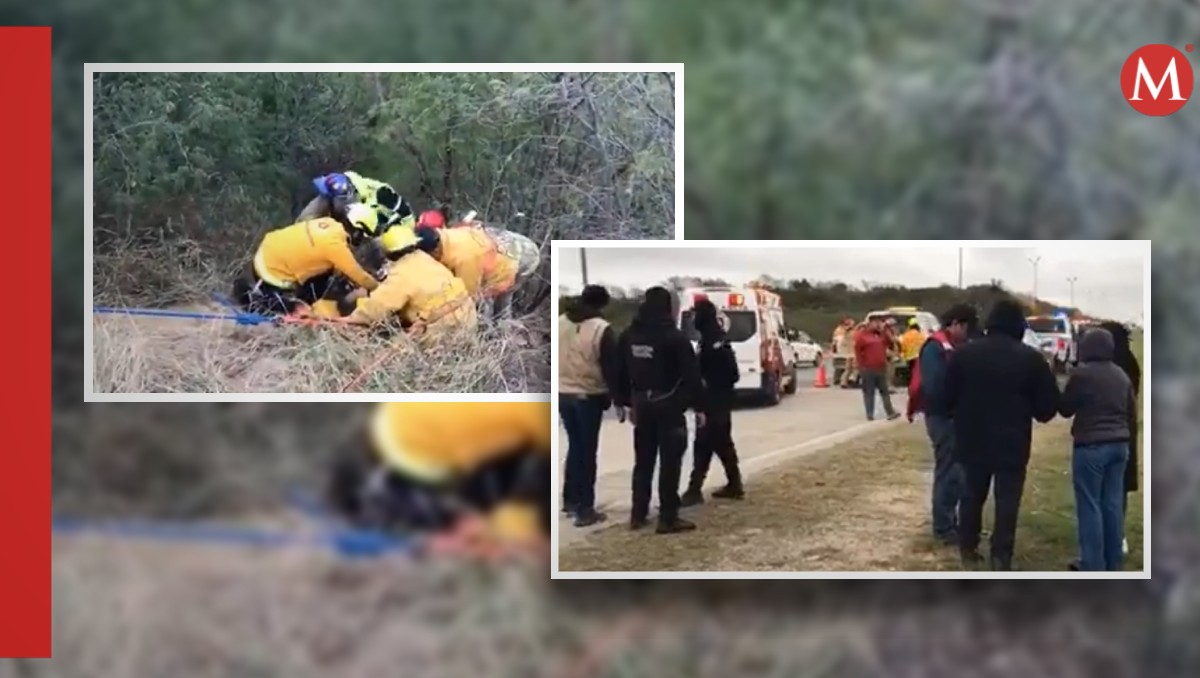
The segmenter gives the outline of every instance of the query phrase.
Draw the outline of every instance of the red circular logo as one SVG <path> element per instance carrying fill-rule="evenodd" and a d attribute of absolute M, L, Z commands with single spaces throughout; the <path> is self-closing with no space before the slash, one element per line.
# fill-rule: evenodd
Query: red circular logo
<path fill-rule="evenodd" d="M 1166 116 L 1174 113 L 1184 106 L 1191 95 L 1194 83 L 1193 70 L 1186 56 L 1176 48 L 1163 44 L 1144 45 L 1132 53 L 1122 68 L 1120 82 L 1124 97 L 1135 110 L 1147 116 Z"/>

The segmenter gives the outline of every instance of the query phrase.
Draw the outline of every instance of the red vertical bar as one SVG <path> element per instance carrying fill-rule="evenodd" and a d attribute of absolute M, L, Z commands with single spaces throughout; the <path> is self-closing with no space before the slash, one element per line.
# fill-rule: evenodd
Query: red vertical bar
<path fill-rule="evenodd" d="M 51 33 L 50 27 L 0 27 L 0 183 L 21 195 L 5 231 L 10 253 L 8 279 L 24 281 L 23 287 L 39 300 L 24 306 L 20 321 L 6 323 L 0 334 L 0 355 L 5 356 L 1 391 L 4 428 L 11 436 L 1 452 L 0 470 L 0 657 L 51 657 L 51 504 L 50 481 L 51 431 Z"/>

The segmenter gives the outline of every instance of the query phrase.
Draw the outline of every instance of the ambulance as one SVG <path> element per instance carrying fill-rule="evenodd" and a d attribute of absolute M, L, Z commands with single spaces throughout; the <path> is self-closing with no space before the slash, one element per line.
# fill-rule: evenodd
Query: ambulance
<path fill-rule="evenodd" d="M 737 359 L 740 376 L 735 388 L 739 395 L 753 396 L 771 405 L 778 404 L 785 394 L 794 394 L 798 383 L 796 354 L 788 340 L 781 296 L 756 284 L 740 288 L 726 287 L 689 287 L 678 291 L 677 323 L 695 345 L 700 337 L 693 325 L 693 308 L 696 302 L 706 298 L 727 318 L 726 335 Z"/>
<path fill-rule="evenodd" d="M 1030 316 L 1026 318 L 1028 328 L 1033 331 L 1041 345 L 1041 350 L 1056 373 L 1067 373 L 1068 366 L 1076 362 L 1077 343 L 1075 339 L 1076 335 L 1067 313 L 1058 312 L 1051 315 Z"/>

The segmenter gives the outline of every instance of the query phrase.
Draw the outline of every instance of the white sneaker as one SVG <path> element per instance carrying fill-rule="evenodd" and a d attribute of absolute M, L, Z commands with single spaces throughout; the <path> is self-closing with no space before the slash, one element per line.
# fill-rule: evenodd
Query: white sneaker
<path fill-rule="evenodd" d="M 1123 554 L 1127 556 L 1129 552 L 1129 548 L 1127 539 L 1123 539 Z"/>

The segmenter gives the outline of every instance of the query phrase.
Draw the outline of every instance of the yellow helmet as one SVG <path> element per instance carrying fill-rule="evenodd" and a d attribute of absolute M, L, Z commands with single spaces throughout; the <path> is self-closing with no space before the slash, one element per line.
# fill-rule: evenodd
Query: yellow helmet
<path fill-rule="evenodd" d="M 414 229 L 401 223 L 397 223 L 388 228 L 378 239 L 378 243 L 387 254 L 396 253 L 410 248 L 418 243 L 419 239 L 414 230 Z"/>
<path fill-rule="evenodd" d="M 379 216 L 377 211 L 361 203 L 356 203 L 349 206 L 346 213 L 347 221 L 356 229 L 361 231 L 367 235 L 373 237 L 377 235 L 379 231 Z"/>

